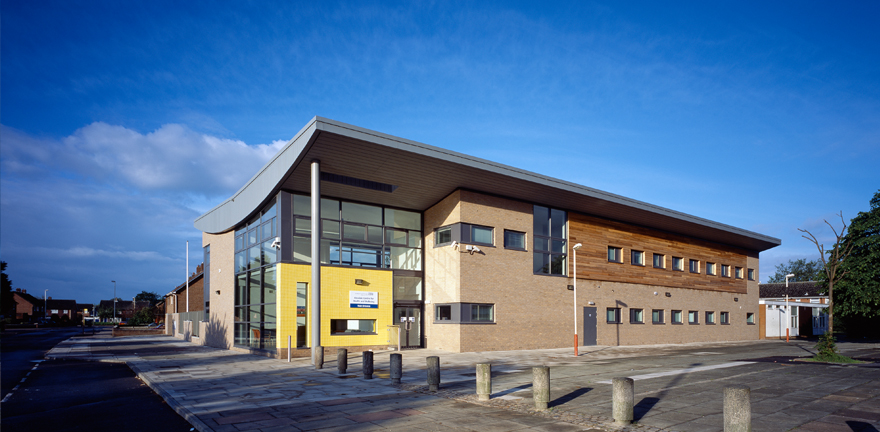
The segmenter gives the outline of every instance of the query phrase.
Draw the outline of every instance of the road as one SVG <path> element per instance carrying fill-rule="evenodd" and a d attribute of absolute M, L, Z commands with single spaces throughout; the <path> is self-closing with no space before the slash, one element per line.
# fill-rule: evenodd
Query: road
<path fill-rule="evenodd" d="M 54 430 L 77 431 L 112 430 L 138 431 L 190 431 L 193 427 L 141 382 L 125 364 L 64 360 L 41 361 L 46 351 L 63 340 L 80 333 L 78 329 L 56 329 L 34 330 L 4 333 L 2 337 L 2 374 L 4 399 L 0 408 L 3 431 L 33 431 Z M 10 394 L 6 387 L 16 389 Z"/>

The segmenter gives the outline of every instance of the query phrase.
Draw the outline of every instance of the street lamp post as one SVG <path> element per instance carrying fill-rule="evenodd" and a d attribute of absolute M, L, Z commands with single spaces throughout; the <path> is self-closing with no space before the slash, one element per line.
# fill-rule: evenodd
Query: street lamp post
<path fill-rule="evenodd" d="M 578 243 L 573 246 L 573 284 L 574 300 L 573 304 L 574 318 L 574 354 L 577 358 L 578 354 L 578 349 L 579 341 L 578 337 L 577 320 L 577 278 L 576 255 L 577 250 L 582 247 L 582 243 Z"/>
<path fill-rule="evenodd" d="M 116 281 L 114 280 L 113 279 L 112 283 L 114 283 L 114 287 L 113 310 L 113 320 L 115 323 L 116 317 L 116 300 L 117 302 L 116 293 Z"/>
<path fill-rule="evenodd" d="M 45 289 L 44 292 L 44 320 L 48 319 L 47 318 L 48 307 L 47 300 L 47 295 L 48 289 Z"/>

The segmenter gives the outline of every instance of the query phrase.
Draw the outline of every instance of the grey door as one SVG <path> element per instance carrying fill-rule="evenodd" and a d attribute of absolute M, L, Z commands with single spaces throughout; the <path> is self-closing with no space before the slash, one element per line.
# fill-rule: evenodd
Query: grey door
<path fill-rule="evenodd" d="M 420 328 L 421 324 L 420 315 L 420 309 L 416 307 L 394 307 L 394 323 L 400 325 L 401 348 L 419 348 L 421 344 Z"/>
<path fill-rule="evenodd" d="M 584 307 L 584 313 L 583 346 L 593 346 L 597 344 L 597 307 Z"/>

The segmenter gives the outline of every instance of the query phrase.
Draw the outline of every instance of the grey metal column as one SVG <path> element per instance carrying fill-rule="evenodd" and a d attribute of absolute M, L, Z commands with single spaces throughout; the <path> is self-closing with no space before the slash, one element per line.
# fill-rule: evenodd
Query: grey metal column
<path fill-rule="evenodd" d="M 311 282 L 311 332 L 312 364 L 315 364 L 318 349 L 322 350 L 320 338 L 321 333 L 320 328 L 320 284 L 321 270 L 320 247 L 321 231 L 320 206 L 321 202 L 320 185 L 320 160 L 312 160 L 311 165 Z"/>

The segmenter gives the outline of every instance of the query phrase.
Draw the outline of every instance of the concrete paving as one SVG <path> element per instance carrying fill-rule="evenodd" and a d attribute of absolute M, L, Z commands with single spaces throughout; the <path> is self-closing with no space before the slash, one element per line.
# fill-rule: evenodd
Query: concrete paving
<path fill-rule="evenodd" d="M 314 370 L 308 359 L 276 360 L 238 352 L 199 346 L 166 336 L 118 337 L 101 334 L 89 337 L 74 337 L 56 346 L 46 357 L 123 362 L 200 431 L 341 430 L 422 430 L 501 431 L 636 430 L 723 431 L 722 388 L 730 384 L 750 386 L 753 431 L 876 431 L 880 426 L 880 362 L 854 366 L 834 366 L 788 360 L 811 354 L 813 343 L 772 341 L 621 347 L 581 347 L 578 358 L 568 349 L 453 354 L 434 350 L 403 350 L 403 380 L 400 386 L 391 385 L 388 372 L 391 351 L 376 351 L 374 379 L 363 379 L 360 367 L 360 354 L 350 354 L 347 374 L 337 375 L 334 354 L 321 370 Z M 635 379 L 635 424 L 622 428 L 611 421 L 611 377 L 628 376 Z M 531 394 L 531 366 L 551 366 L 551 410 L 535 412 Z M 492 363 L 493 395 L 488 403 L 475 400 L 475 368 L 476 363 Z M 441 357 L 441 392 L 431 393 L 427 391 L 425 358 L 433 354 Z M 845 355 L 880 360 L 880 344 L 841 344 Z"/>

